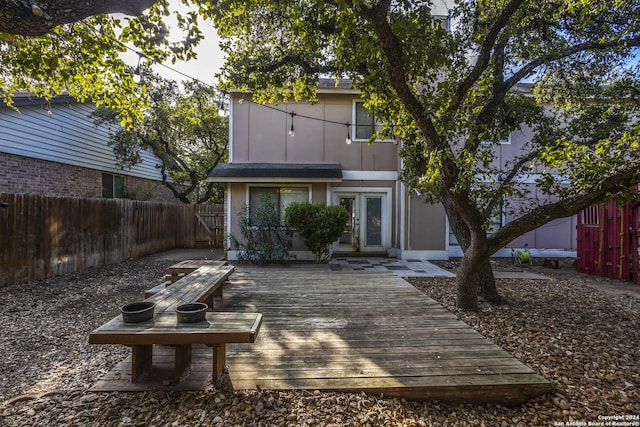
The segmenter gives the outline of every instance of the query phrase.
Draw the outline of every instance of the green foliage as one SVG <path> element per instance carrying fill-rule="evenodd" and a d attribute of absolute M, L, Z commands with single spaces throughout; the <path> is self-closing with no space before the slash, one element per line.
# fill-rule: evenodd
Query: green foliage
<path fill-rule="evenodd" d="M 175 197 L 187 203 L 221 202 L 223 195 L 222 184 L 207 182 L 208 173 L 219 163 L 227 160 L 228 118 L 219 116 L 219 109 L 224 101 L 220 93 L 209 86 L 196 82 L 184 83 L 182 89 L 176 82 L 164 79 L 151 72 L 146 66 L 141 71 L 151 102 L 150 107 L 146 109 L 141 121 L 137 121 L 131 128 L 123 128 L 119 126 L 118 111 L 101 107 L 91 114 L 96 125 L 108 124 L 115 129 L 111 132 L 110 143 L 122 168 L 129 168 L 141 162 L 140 149 L 147 149 L 154 153 L 163 163 L 159 165 L 163 178 L 163 182 L 173 193 Z"/>
<path fill-rule="evenodd" d="M 141 184 L 134 186 L 127 186 L 124 190 L 124 197 L 132 200 L 147 201 L 151 201 L 156 197 L 156 193 L 154 188 L 151 183 L 147 181 Z"/>
<path fill-rule="evenodd" d="M 276 102 L 293 98 L 314 101 L 319 76 L 350 77 L 367 107 L 384 123 L 378 137 L 392 133 L 402 142 L 403 180 L 430 200 L 442 202 L 449 216 L 459 215 L 468 232 L 481 230 L 497 207 L 523 220 L 517 228 L 498 231 L 486 243 L 487 253 L 502 247 L 519 234 L 537 227 L 554 217 L 567 215 L 608 192 L 618 192 L 631 181 L 640 179 L 639 78 L 637 55 L 640 44 L 640 1 L 498 1 L 460 2 L 450 11 L 438 2 L 279 2 L 260 0 L 249 3 L 223 0 L 210 10 L 229 58 L 222 72 L 227 86 L 251 91 L 256 101 Z M 520 135 L 532 132 L 531 141 L 505 158 L 497 159 L 499 142 L 506 134 Z M 538 195 L 534 198 L 529 180 L 534 173 L 539 182 Z M 446 15 L 453 24 L 452 31 L 443 30 L 439 16 Z M 565 205 L 553 205 L 544 216 L 535 210 L 559 200 Z"/>
<path fill-rule="evenodd" d="M 36 36 L 25 36 L 0 32 L 0 67 L 2 74 L 0 81 L 0 97 L 10 104 L 14 93 L 26 90 L 46 99 L 51 99 L 54 95 L 66 93 L 81 101 L 88 100 L 117 111 L 122 125 L 128 127 L 141 117 L 144 109 L 148 104 L 144 86 L 140 87 L 134 82 L 132 69 L 123 62 L 120 54 L 127 50 L 125 44 L 144 56 L 143 61 L 163 62 L 167 60 L 187 60 L 195 56 L 193 48 L 202 38 L 198 23 L 198 9 L 202 3 L 185 1 L 185 5 L 191 4 L 192 10 L 177 9 L 169 10 L 170 0 L 159 0 L 139 16 L 122 19 L 116 15 L 99 14 L 77 21 L 54 27 L 45 34 Z M 177 23 L 169 41 L 169 30 L 164 22 L 171 13 L 176 19 Z M 66 2 L 64 9 L 72 10 L 76 8 L 73 0 Z M 1 13 L 10 20 L 20 20 L 22 16 Z M 9 7 L 20 2 L 7 2 L 2 8 Z"/>
<path fill-rule="evenodd" d="M 292 231 L 280 224 L 279 212 L 275 202 L 269 196 L 263 196 L 260 201 L 260 206 L 256 209 L 251 218 L 249 216 L 249 206 L 245 205 L 241 211 L 237 213 L 240 230 L 240 237 L 229 234 L 234 250 L 239 250 L 238 260 L 260 265 L 285 262 L 295 257 L 288 252 L 291 248 Z"/>
<path fill-rule="evenodd" d="M 384 123 L 378 137 L 393 133 L 401 142 L 402 180 L 427 198 L 444 205 L 452 230 L 465 253 L 474 257 L 464 262 L 476 266 L 516 237 L 559 217 L 569 216 L 600 199 L 629 187 L 630 183 L 640 181 L 640 104 L 639 100 L 640 0 L 541 0 L 533 2 L 519 0 L 359 2 L 238 1 L 221 0 L 210 9 L 228 59 L 222 73 L 226 87 L 250 91 L 257 102 L 305 99 L 314 102 L 319 76 L 350 77 L 367 108 Z M 499 208 L 515 219 L 487 237 L 485 230 L 492 214 Z M 524 146 L 502 147 L 499 142 L 508 133 L 516 136 L 533 135 Z M 444 30 L 437 15 L 447 16 L 452 24 L 451 31 Z M 465 288 L 467 305 L 474 298 L 472 279 Z M 534 193 L 532 179 L 539 181 Z"/>
<path fill-rule="evenodd" d="M 323 204 L 314 204 L 307 202 L 299 202 L 288 205 L 285 211 L 285 224 L 296 229 L 305 240 L 305 244 L 310 251 L 314 254 L 317 263 L 329 261 L 330 253 L 330 245 L 339 238 L 342 234 L 349 217 L 347 210 L 341 206 L 327 206 Z"/>

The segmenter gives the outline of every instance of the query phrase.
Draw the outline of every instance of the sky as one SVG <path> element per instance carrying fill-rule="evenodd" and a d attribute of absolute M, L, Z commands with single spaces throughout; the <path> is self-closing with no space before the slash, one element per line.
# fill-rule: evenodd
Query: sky
<path fill-rule="evenodd" d="M 165 78 L 180 81 L 189 79 L 180 73 L 197 79 L 207 84 L 214 85 L 218 83 L 214 76 L 220 69 L 224 62 L 224 58 L 219 46 L 219 39 L 211 21 L 201 22 L 200 29 L 206 37 L 200 43 L 195 50 L 197 54 L 197 59 L 185 62 L 181 61 L 172 64 L 169 60 L 164 64 L 167 66 L 153 65 L 153 70 Z M 137 65 L 138 55 L 129 49 L 123 56 L 126 63 L 134 67 Z M 170 39 L 174 37 L 173 33 L 178 31 L 176 21 L 172 17 L 168 17 L 166 24 L 171 32 Z M 185 8 L 181 4 L 179 0 L 171 0 L 172 7 Z"/>

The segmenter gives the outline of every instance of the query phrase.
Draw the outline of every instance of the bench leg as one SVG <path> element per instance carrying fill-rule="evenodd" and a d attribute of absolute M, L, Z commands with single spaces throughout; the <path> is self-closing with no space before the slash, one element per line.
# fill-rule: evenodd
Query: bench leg
<path fill-rule="evenodd" d="M 214 307 L 214 303 L 213 294 L 212 294 L 208 296 L 202 301 L 208 305 L 209 311 L 212 311 Z"/>
<path fill-rule="evenodd" d="M 215 290 L 213 296 L 218 297 L 222 300 L 223 298 L 223 284 L 222 284 Z"/>
<path fill-rule="evenodd" d="M 226 346 L 223 342 L 223 344 L 213 344 L 213 380 L 215 381 L 219 379 L 223 372 L 226 364 Z"/>
<path fill-rule="evenodd" d="M 179 381 L 186 370 L 190 367 L 192 360 L 192 346 L 188 344 L 189 345 L 175 345 L 175 362 L 174 373 L 175 381 Z"/>
<path fill-rule="evenodd" d="M 136 345 L 132 347 L 131 376 L 131 382 L 138 382 L 146 374 L 151 371 L 152 365 L 152 345 Z"/>

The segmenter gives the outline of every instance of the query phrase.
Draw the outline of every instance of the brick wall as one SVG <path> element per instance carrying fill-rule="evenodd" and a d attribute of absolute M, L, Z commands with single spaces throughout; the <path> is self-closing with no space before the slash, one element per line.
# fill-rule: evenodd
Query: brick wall
<path fill-rule="evenodd" d="M 13 193 L 39 194 L 43 195 L 88 198 L 102 196 L 102 171 L 20 156 L 3 153 L 0 153 L 0 192 Z M 159 182 L 129 176 L 125 177 L 125 186 L 129 196 L 138 199 L 161 201 L 176 201 L 171 192 Z"/>

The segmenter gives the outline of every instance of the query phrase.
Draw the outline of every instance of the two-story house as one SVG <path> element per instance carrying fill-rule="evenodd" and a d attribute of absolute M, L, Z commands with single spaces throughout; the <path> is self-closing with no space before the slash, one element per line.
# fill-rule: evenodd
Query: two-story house
<path fill-rule="evenodd" d="M 258 206 L 263 195 L 269 195 L 283 212 L 287 204 L 293 201 L 307 201 L 344 206 L 351 215 L 343 236 L 334 245 L 334 253 L 351 253 L 384 254 L 404 259 L 445 259 L 463 254 L 449 229 L 445 211 L 439 204 L 427 204 L 421 196 L 407 188 L 400 179 L 401 163 L 399 152 L 401 142 L 394 140 L 381 140 L 368 144 L 377 122 L 362 105 L 358 91 L 353 89 L 349 81 L 341 81 L 337 87 L 333 78 L 320 81 L 317 104 L 290 102 L 274 105 L 260 105 L 251 101 L 250 93 L 231 93 L 230 109 L 229 164 L 219 164 L 210 175 L 210 180 L 226 183 L 226 231 L 239 235 L 238 214 L 246 204 L 250 211 Z M 510 257 L 514 248 L 529 247 L 534 256 L 575 256 L 575 218 L 554 221 L 515 240 L 509 248 L 505 248 L 495 255 Z M 525 129 L 511 134 L 497 148 L 496 161 L 502 163 L 509 159 L 532 135 Z M 312 259 L 311 255 L 299 241 L 293 249 L 298 259 Z M 509 221 L 509 216 L 501 215 L 495 219 L 497 227 Z M 237 259 L 237 252 L 229 247 L 228 259 Z"/>

